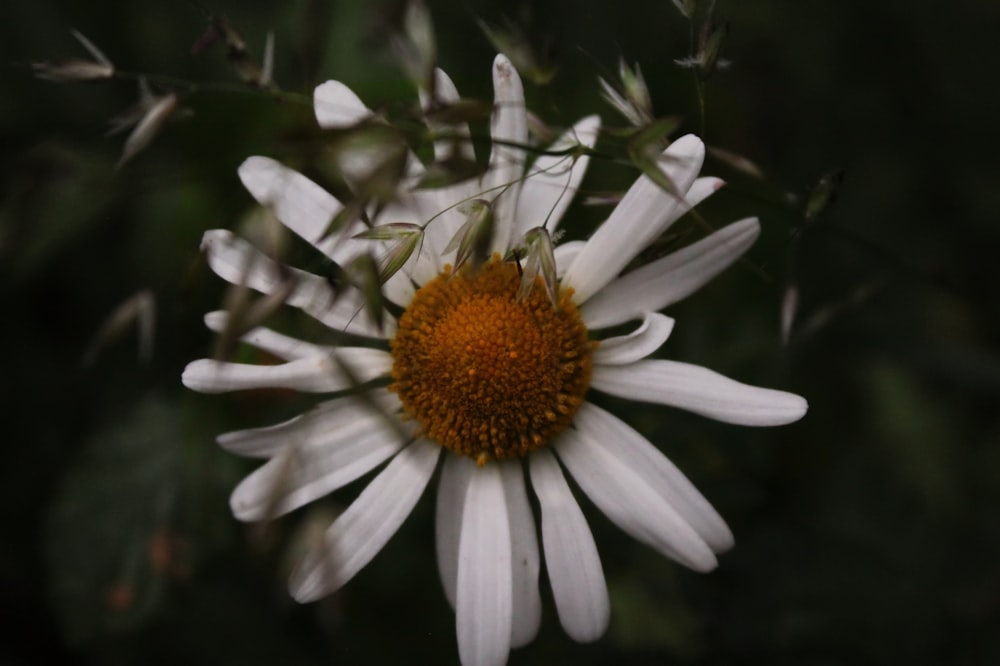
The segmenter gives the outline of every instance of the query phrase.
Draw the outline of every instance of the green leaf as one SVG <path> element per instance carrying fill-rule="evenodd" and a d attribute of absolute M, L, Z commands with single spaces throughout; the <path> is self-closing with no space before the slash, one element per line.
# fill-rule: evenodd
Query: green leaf
<path fill-rule="evenodd" d="M 457 250 L 454 266 L 455 272 L 467 261 L 471 258 L 473 266 L 478 266 L 488 258 L 489 250 L 492 241 L 494 226 L 494 216 L 491 202 L 481 199 L 477 199 L 468 203 L 463 210 L 467 215 L 467 219 L 448 243 L 443 252 L 445 254 Z"/>
<path fill-rule="evenodd" d="M 521 300 L 529 295 L 534 287 L 540 274 L 544 288 L 549 299 L 555 308 L 558 303 L 558 282 L 553 243 L 548 231 L 543 227 L 534 227 L 526 232 L 522 238 L 508 254 L 506 260 L 518 260 L 525 259 L 525 263 L 521 273 L 521 280 L 516 299 Z"/>
<path fill-rule="evenodd" d="M 418 234 L 422 233 L 422 228 L 418 225 L 410 223 L 387 223 L 365 230 L 354 235 L 353 238 L 358 239 L 376 240 L 393 241 L 408 237 L 414 234 Z"/>
<path fill-rule="evenodd" d="M 379 258 L 377 263 L 379 284 L 384 284 L 397 272 L 403 267 L 415 252 L 419 255 L 424 238 L 423 229 L 400 238 Z"/>
<path fill-rule="evenodd" d="M 356 286 L 361 290 L 365 307 L 377 328 L 381 330 L 384 323 L 385 299 L 382 292 L 379 266 L 371 254 L 361 254 L 351 262 L 351 273 Z"/>

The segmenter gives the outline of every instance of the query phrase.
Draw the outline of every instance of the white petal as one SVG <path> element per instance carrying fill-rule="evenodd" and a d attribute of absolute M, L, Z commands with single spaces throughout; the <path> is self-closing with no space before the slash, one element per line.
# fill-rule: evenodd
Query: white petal
<path fill-rule="evenodd" d="M 288 444 L 300 446 L 314 446 L 329 439 L 328 431 L 338 430 L 353 421 L 357 412 L 355 406 L 360 402 L 364 404 L 366 411 L 369 404 L 387 414 L 393 414 L 399 412 L 400 404 L 398 397 L 384 388 L 375 388 L 366 393 L 364 400 L 356 396 L 347 396 L 323 402 L 307 412 L 284 422 L 270 426 L 234 431 L 220 435 L 216 441 L 222 448 L 238 455 L 254 458 L 270 458 L 277 454 Z"/>
<path fill-rule="evenodd" d="M 307 392 L 330 392 L 351 388 L 353 378 L 362 383 L 389 374 L 392 366 L 392 357 L 385 351 L 366 348 L 339 348 L 333 353 L 315 357 L 310 357 L 275 365 L 261 365 L 225 362 L 209 359 L 199 359 L 188 364 L 182 375 L 183 384 L 193 390 L 205 393 L 216 393 L 240 390 L 266 388 L 284 388 Z M 351 375 L 344 371 L 345 365 Z"/>
<path fill-rule="evenodd" d="M 449 138 L 436 140 L 434 145 L 435 159 L 442 160 L 451 156 L 453 149 L 457 147 L 459 155 L 466 159 L 474 159 L 469 127 L 465 122 L 452 125 L 440 124 L 432 124 L 431 129 L 449 134 Z M 435 97 L 434 101 L 425 89 L 419 89 L 421 108 L 427 112 L 431 107 L 431 102 L 436 101 L 445 105 L 454 104 L 460 100 L 460 96 L 454 84 L 448 75 L 442 69 L 435 69 Z"/>
<path fill-rule="evenodd" d="M 693 208 L 726 185 L 724 180 L 713 176 L 703 176 L 695 179 L 685 196 L 685 201 L 689 208 Z"/>
<path fill-rule="evenodd" d="M 504 489 L 498 464 L 487 464 L 472 471 L 465 499 L 459 549 L 456 609 L 458 648 L 463 666 L 503 666 L 506 662 L 511 643 L 512 613 L 511 537 Z"/>
<path fill-rule="evenodd" d="M 594 364 L 615 365 L 628 364 L 644 358 L 658 349 L 666 340 L 669 336 L 675 323 L 673 319 L 658 313 L 647 312 L 641 326 L 629 335 L 610 338 L 601 341 L 593 356 Z"/>
<path fill-rule="evenodd" d="M 585 154 L 575 158 L 571 155 L 556 155 L 542 154 L 531 166 L 522 187 L 517 212 L 517 226 L 514 230 L 514 241 L 532 227 L 545 226 L 550 232 L 555 230 L 566 209 L 573 199 L 589 164 L 589 156 Z M 593 148 L 600 126 L 600 118 L 595 115 L 586 117 L 578 122 L 546 150 L 553 152 L 563 150 L 579 145 Z"/>
<path fill-rule="evenodd" d="M 334 330 L 370 337 L 384 338 L 392 335 L 395 328 L 395 319 L 386 312 L 384 331 L 380 331 L 374 324 L 365 310 L 360 292 L 348 287 L 339 295 L 335 294 L 328 281 L 314 274 L 280 265 L 260 252 L 249 243 L 226 230 L 217 229 L 206 232 L 203 238 L 202 247 L 210 267 L 217 275 L 234 285 L 243 285 L 267 295 L 281 288 L 286 280 L 294 280 L 296 285 L 285 303 L 301 309 Z"/>
<path fill-rule="evenodd" d="M 421 270 L 413 273 L 414 281 L 421 286 L 437 275 L 443 269 L 442 252 L 464 221 L 464 217 L 457 209 L 456 204 L 474 198 L 478 190 L 478 184 L 473 178 L 447 187 L 415 190 L 412 194 L 417 204 L 421 221 L 434 220 L 425 228 L 427 247 L 425 251 L 431 255 L 433 271 Z M 472 143 L 467 123 L 459 123 L 454 125 L 432 125 L 432 129 L 445 131 L 457 137 L 459 155 L 469 160 L 474 159 Z M 459 101 L 460 97 L 454 84 L 444 71 L 435 69 L 437 99 L 446 104 Z M 448 139 L 435 141 L 435 159 L 445 159 L 452 153 L 455 141 Z M 420 89 L 421 107 L 428 110 L 431 99 L 425 90 Z"/>
<path fill-rule="evenodd" d="M 511 647 L 521 647 L 534 639 L 540 627 L 542 609 L 539 586 L 540 559 L 535 524 L 525 487 L 523 466 L 519 460 L 494 463 L 499 464 L 504 487 L 508 513 L 511 545 L 512 579 L 512 620 Z"/>
<path fill-rule="evenodd" d="M 333 237 L 324 238 L 333 219 L 344 208 L 340 202 L 316 183 L 299 173 L 270 158 L 255 156 L 245 160 L 238 169 L 239 177 L 249 192 L 261 205 L 270 207 L 279 221 L 292 231 L 321 250 L 325 254 L 330 254 L 335 241 Z"/>
<path fill-rule="evenodd" d="M 718 565 L 714 553 L 695 531 L 661 495 L 639 474 L 623 461 L 616 458 L 596 436 L 600 435 L 582 428 L 567 430 L 553 442 L 553 447 L 582 490 L 608 518 L 636 540 L 651 546 L 663 554 L 697 571 L 708 571 Z"/>
<path fill-rule="evenodd" d="M 502 54 L 496 56 L 493 66 L 494 98 L 495 105 L 491 127 L 491 137 L 494 142 L 484 183 L 487 198 L 495 200 L 494 206 L 495 224 L 493 244 L 493 251 L 504 253 L 510 245 L 514 231 L 519 196 L 524 169 L 525 154 L 523 149 L 510 144 L 525 145 L 528 137 L 527 119 L 522 82 L 513 64 Z"/>
<path fill-rule="evenodd" d="M 587 243 L 584 241 L 568 241 L 560 244 L 555 247 L 554 252 L 557 270 L 557 276 L 561 279 L 577 255 Z"/>
<path fill-rule="evenodd" d="M 570 267 L 565 280 L 575 291 L 577 304 L 584 303 L 617 275 L 640 251 L 661 234 L 690 208 L 688 203 L 665 191 L 643 174 L 631 187 L 607 220 L 598 229 Z M 695 135 L 685 135 L 670 145 L 663 154 L 660 164 L 680 193 L 686 193 L 692 185 L 702 165 L 704 156 L 704 144 Z"/>
<path fill-rule="evenodd" d="M 593 439 L 600 442 L 605 451 L 641 478 L 663 498 L 695 531 L 716 553 L 724 552 L 733 546 L 733 536 L 725 522 L 691 482 L 654 446 L 628 425 L 613 415 L 590 403 L 584 403 L 575 416 L 577 427 Z"/>
<path fill-rule="evenodd" d="M 276 216 L 284 225 L 341 265 L 345 265 L 360 254 L 370 252 L 377 255 L 386 249 L 385 243 L 368 240 L 359 240 L 351 237 L 367 228 L 361 220 L 354 220 L 329 236 L 329 226 L 333 219 L 343 208 L 342 204 L 313 181 L 276 161 L 265 157 L 251 157 L 244 161 L 239 170 L 240 177 L 247 189 L 261 205 L 270 206 Z M 407 304 L 413 293 L 405 291 L 409 281 L 397 273 L 384 287 L 386 296 L 395 303 Z M 376 224 L 387 222 L 418 222 L 413 212 L 394 205 L 391 215 L 387 213 L 376 220 Z"/>
<path fill-rule="evenodd" d="M 314 91 L 314 109 L 319 126 L 326 129 L 332 129 L 350 127 L 371 116 L 371 112 L 351 89 L 339 81 L 331 80 L 316 87 Z"/>
<path fill-rule="evenodd" d="M 703 367 L 679 362 L 663 360 L 647 360 L 624 366 L 598 366 L 593 369 L 591 384 L 593 388 L 616 396 L 639 401 L 674 406 L 723 422 L 752 426 L 767 426 L 782 425 L 796 421 L 806 413 L 808 405 L 802 397 L 791 393 L 743 384 Z"/>
<path fill-rule="evenodd" d="M 360 398 L 338 402 L 335 408 L 307 415 L 292 425 L 284 424 L 285 446 L 277 455 L 242 481 L 231 494 L 230 505 L 234 516 L 241 521 L 269 520 L 299 508 L 351 482 L 370 471 L 400 450 L 410 438 L 394 415 L 373 410 Z"/>
<path fill-rule="evenodd" d="M 239 339 L 249 345 L 286 360 L 294 360 L 303 358 L 328 354 L 333 351 L 333 347 L 317 345 L 293 338 L 264 327 L 255 327 L 242 335 Z M 214 311 L 205 315 L 205 323 L 210 330 L 220 334 L 226 331 L 230 314 L 226 311 Z"/>
<path fill-rule="evenodd" d="M 652 262 L 613 281 L 580 307 L 581 315 L 589 328 L 599 328 L 616 325 L 633 318 L 644 311 L 655 311 L 681 300 L 700 288 L 739 258 L 758 238 L 760 227 L 757 218 L 746 218 L 720 229 L 707 237 L 665 257 Z"/>
<path fill-rule="evenodd" d="M 542 538 L 547 571 L 560 621 L 568 635 L 578 642 L 590 642 L 602 635 L 607 627 L 610 614 L 609 597 L 598 552 L 588 525 L 553 455 L 547 449 L 540 449 L 530 456 L 530 469 L 532 485 L 541 507 Z"/>
<path fill-rule="evenodd" d="M 441 447 L 420 439 L 398 453 L 386 468 L 377 476 L 328 529 L 322 542 L 310 551 L 292 574 L 289 589 L 296 600 L 302 603 L 316 600 L 335 591 L 349 580 L 377 554 L 409 514 L 424 490 L 433 473 Z"/>
<path fill-rule="evenodd" d="M 444 454 L 444 462 L 438 486 L 437 495 L 435 524 L 436 536 L 436 550 L 439 572 L 446 597 L 453 609 L 456 603 L 456 596 L 459 544 L 466 493 L 471 475 L 476 465 L 470 457 L 449 453 Z"/>

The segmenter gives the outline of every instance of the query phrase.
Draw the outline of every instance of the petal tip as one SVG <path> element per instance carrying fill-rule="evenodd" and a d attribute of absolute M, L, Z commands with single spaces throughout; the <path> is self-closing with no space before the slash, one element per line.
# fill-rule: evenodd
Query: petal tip
<path fill-rule="evenodd" d="M 523 97 L 523 86 L 519 75 L 516 68 L 510 60 L 504 54 L 498 54 L 494 60 L 493 67 L 493 76 L 495 92 L 495 97 L 499 99 L 519 99 Z"/>
<path fill-rule="evenodd" d="M 722 523 L 717 533 L 711 534 L 707 542 L 711 549 L 716 555 L 720 555 L 732 549 L 735 544 L 734 536 L 728 526 Z"/>
<path fill-rule="evenodd" d="M 799 421 L 805 416 L 808 410 L 808 401 L 800 395 L 784 391 L 772 390 L 775 395 L 775 399 L 771 406 L 766 420 L 762 421 L 761 425 L 770 426 L 783 426 Z"/>
<path fill-rule="evenodd" d="M 513 68 L 512 63 L 506 55 L 502 53 L 498 53 L 495 57 L 493 63 L 493 67 L 495 71 L 499 73 L 505 68 Z"/>
<path fill-rule="evenodd" d="M 807 414 L 809 405 L 807 400 L 803 397 L 796 394 L 788 394 L 795 398 L 793 402 L 792 412 L 794 416 L 792 422 L 796 421 L 802 418 Z"/>
<path fill-rule="evenodd" d="M 693 560 L 689 562 L 685 562 L 685 564 L 698 573 L 709 573 L 718 567 L 718 561 L 713 552 L 711 557 L 707 557 L 697 560 Z"/>
<path fill-rule="evenodd" d="M 575 126 L 576 132 L 576 139 L 581 143 L 591 149 L 596 142 L 602 123 L 600 116 L 596 114 L 592 114 L 584 117 L 577 122 Z"/>
<path fill-rule="evenodd" d="M 309 576 L 300 570 L 304 563 L 302 563 L 292 572 L 288 585 L 288 590 L 291 597 L 299 604 L 307 604 L 315 601 L 320 597 L 309 583 Z"/>
<path fill-rule="evenodd" d="M 345 128 L 356 124 L 370 115 L 370 111 L 352 89 L 341 81 L 335 80 L 329 80 L 315 87 L 313 97 L 314 111 L 318 124 L 324 128 Z"/>
<path fill-rule="evenodd" d="M 207 328 L 215 332 L 221 332 L 225 327 L 228 320 L 228 312 L 224 310 L 217 310 L 205 314 L 203 320 Z"/>
<path fill-rule="evenodd" d="M 253 522 L 261 519 L 256 510 L 254 503 L 248 501 L 245 496 L 247 492 L 245 489 L 247 479 L 238 485 L 231 494 L 229 500 L 229 504 L 231 512 L 236 519 L 242 522 Z"/>
<path fill-rule="evenodd" d="M 665 149 L 663 156 L 669 160 L 675 161 L 683 172 L 687 172 L 695 176 L 701 169 L 705 156 L 705 147 L 703 141 L 697 136 L 693 134 L 687 134 L 674 141 Z M 685 191 L 692 181 L 688 181 Z"/>
<path fill-rule="evenodd" d="M 274 172 L 275 162 L 273 159 L 261 156 L 250 156 L 243 161 L 237 169 L 237 173 L 244 186 L 249 191 L 257 198 L 262 189 Z"/>
<path fill-rule="evenodd" d="M 213 244 L 223 242 L 231 236 L 230 232 L 224 229 L 211 229 L 204 232 L 200 246 L 201 252 L 207 252 Z"/>
<path fill-rule="evenodd" d="M 203 380 L 211 363 L 208 359 L 198 359 L 187 364 L 182 373 L 181 380 L 183 385 L 188 388 L 200 392 L 208 392 L 208 384 Z"/>

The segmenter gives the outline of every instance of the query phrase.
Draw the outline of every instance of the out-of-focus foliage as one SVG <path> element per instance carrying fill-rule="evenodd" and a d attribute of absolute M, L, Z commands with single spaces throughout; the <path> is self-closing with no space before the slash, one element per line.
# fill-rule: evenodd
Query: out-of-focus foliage
<path fill-rule="evenodd" d="M 298 608 L 284 590 L 291 536 L 344 507 L 362 482 L 276 525 L 246 528 L 230 517 L 225 495 L 253 465 L 219 451 L 213 440 L 219 432 L 278 422 L 313 403 L 280 390 L 217 397 L 189 394 L 178 380 L 185 363 L 214 350 L 202 314 L 219 307 L 226 289 L 199 258 L 200 235 L 209 228 L 234 227 L 254 208 L 235 171 L 250 154 L 273 156 L 342 191 L 308 102 L 314 85 L 336 77 L 387 118 L 411 120 L 394 130 L 385 173 L 398 175 L 401 136 L 427 161 L 432 137 L 418 133 L 414 79 L 426 79 L 426 61 L 399 68 L 392 44 L 409 26 L 412 52 L 435 55 L 467 101 L 434 117 L 443 127 L 452 113 L 471 120 L 476 153 L 486 154 L 490 64 L 496 43 L 521 58 L 530 109 L 552 129 L 594 112 L 623 132 L 603 135 L 580 194 L 612 199 L 638 172 L 608 155 L 642 157 L 670 122 L 703 135 L 713 149 L 705 170 L 730 184 L 657 248 L 659 252 L 739 217 L 759 215 L 763 234 L 745 260 L 669 313 L 678 323 L 661 355 L 707 365 L 756 384 L 786 387 L 808 397 L 811 412 L 800 424 L 776 430 L 738 429 L 659 407 L 616 407 L 690 476 L 733 526 L 737 544 L 711 575 L 690 574 L 623 536 L 592 507 L 585 506 L 609 579 L 613 612 L 609 633 L 594 645 L 574 645 L 561 631 L 548 596 L 540 640 L 512 655 L 511 664 L 798 664 L 1000 664 L 1000 415 L 1000 309 L 996 304 L 1000 239 L 1000 93 L 988 82 L 1000 55 L 986 48 L 1000 31 L 1000 8 L 989 2 L 798 3 L 769 0 L 574 2 L 427 1 L 435 39 L 399 2 L 226 3 L 212 6 L 114 0 L 99 5 L 18 0 L 0 6 L 0 136 L 4 158 L 0 163 L 0 397 L 4 418 L 0 550 L 4 663 L 455 663 L 454 625 L 435 570 L 430 496 L 377 558 L 336 597 Z M 137 73 L 150 74 L 152 96 L 178 95 L 176 106 L 118 170 L 128 136 L 104 136 L 111 120 L 139 102 Z M 156 300 L 151 362 L 136 361 L 135 326 L 108 340 L 87 366 L 87 351 L 113 312 L 144 289 Z M 34 78 L 31 63 L 63 63 L 84 57 L 74 28 L 130 78 L 58 84 Z M 602 96 L 598 76 L 625 94 L 619 63 L 638 63 L 651 107 L 633 128 Z M 324 344 L 322 327 L 288 308 L 277 308 L 267 323 Z M 574 205 L 566 218 L 566 241 L 586 237 L 610 208 Z M 458 147 L 432 174 L 439 184 L 483 168 Z M 294 240 L 283 252 L 322 273 L 322 259 Z M 233 30 L 211 44 L 201 39 L 222 15 Z M 232 338 L 225 352 L 238 360 L 258 360 Z M 368 265 L 372 285 L 399 261 Z M 193 91 L 183 82 L 225 84 Z M 239 38 L 238 59 L 224 47 Z"/>
<path fill-rule="evenodd" d="M 177 416 L 180 407 L 151 396 L 88 441 L 54 497 L 44 529 L 45 558 L 49 572 L 53 607 L 71 646 L 91 644 L 107 635 L 140 626 L 158 611 L 171 584 L 187 581 L 206 557 L 230 531 L 218 510 L 205 511 L 223 496 L 222 483 L 233 480 L 220 472 L 228 466 L 218 464 L 221 456 L 191 441 Z"/>

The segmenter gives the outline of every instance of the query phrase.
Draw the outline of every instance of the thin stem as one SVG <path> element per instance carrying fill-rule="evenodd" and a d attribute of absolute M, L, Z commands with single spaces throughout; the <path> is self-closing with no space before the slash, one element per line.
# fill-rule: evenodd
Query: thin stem
<path fill-rule="evenodd" d="M 279 101 L 311 106 L 313 101 L 311 97 L 305 94 L 250 86 L 246 84 L 217 82 L 211 83 L 196 83 L 180 78 L 168 75 L 154 74 L 116 70 L 113 76 L 114 79 L 137 81 L 143 79 L 162 87 L 180 89 L 189 96 L 201 93 L 240 94 L 270 98 Z"/>

